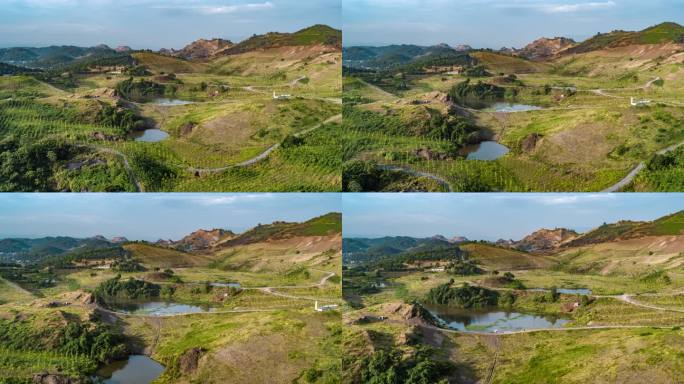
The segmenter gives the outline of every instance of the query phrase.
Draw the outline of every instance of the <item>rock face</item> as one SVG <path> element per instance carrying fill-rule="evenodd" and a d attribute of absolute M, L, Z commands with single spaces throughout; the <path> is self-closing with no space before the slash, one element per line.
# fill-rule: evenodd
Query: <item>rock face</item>
<path fill-rule="evenodd" d="M 557 228 L 552 230 L 546 229 L 541 229 L 527 236 L 513 245 L 514 248 L 528 252 L 542 252 L 556 249 L 565 243 L 577 238 L 579 235 L 576 231 L 563 228 Z"/>
<path fill-rule="evenodd" d="M 72 384 L 77 382 L 73 381 L 69 378 L 65 376 L 54 374 L 43 373 L 39 374 L 35 374 L 33 377 L 33 382 L 39 384 Z"/>
<path fill-rule="evenodd" d="M 466 237 L 462 236 L 453 236 L 449 241 L 450 243 L 455 244 L 459 244 L 465 242 L 469 241 L 468 240 Z"/>
<path fill-rule="evenodd" d="M 178 362 L 180 371 L 184 373 L 191 373 L 197 370 L 200 358 L 205 351 L 202 348 L 196 347 L 188 350 L 180 356 Z"/>
<path fill-rule="evenodd" d="M 523 152 L 528 153 L 534 151 L 538 142 L 541 138 L 540 134 L 535 133 L 531 133 L 526 137 L 523 140 L 521 144 L 521 148 Z"/>
<path fill-rule="evenodd" d="M 204 230 L 200 229 L 186 236 L 180 240 L 175 242 L 158 240 L 157 245 L 163 246 L 167 246 L 188 252 L 208 249 L 215 246 L 222 241 L 234 238 L 236 235 L 231 231 L 220 229 Z"/>
<path fill-rule="evenodd" d="M 116 53 L 117 52 L 128 52 L 132 51 L 132 48 L 128 46 L 119 46 L 115 48 Z"/>
<path fill-rule="evenodd" d="M 562 37 L 557 37 L 553 38 L 541 38 L 536 40 L 517 52 L 518 55 L 532 60 L 539 59 L 544 59 L 552 57 L 569 48 L 573 47 L 578 44 L 573 39 Z"/>
<path fill-rule="evenodd" d="M 128 241 L 129 240 L 125 237 L 113 237 L 111 240 L 112 243 L 123 243 Z"/>
<path fill-rule="evenodd" d="M 174 51 L 172 55 L 190 60 L 195 59 L 201 59 L 210 57 L 224 49 L 232 47 L 234 45 L 231 41 L 218 38 L 215 38 L 210 40 L 200 39 L 189 44 L 179 51 Z"/>

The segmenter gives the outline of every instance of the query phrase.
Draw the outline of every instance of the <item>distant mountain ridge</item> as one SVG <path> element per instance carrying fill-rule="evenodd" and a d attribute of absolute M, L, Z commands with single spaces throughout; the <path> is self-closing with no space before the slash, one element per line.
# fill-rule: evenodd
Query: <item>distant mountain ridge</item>
<path fill-rule="evenodd" d="M 427 66 L 432 65 L 470 65 L 475 63 L 475 60 L 466 53 L 470 47 L 468 46 L 460 46 L 459 50 L 451 47 L 445 44 L 440 44 L 432 46 L 422 46 L 407 44 L 402 45 L 374 46 L 352 46 L 343 48 L 343 61 L 345 65 L 351 68 L 382 69 L 387 69 L 412 65 L 417 67 L 423 65 Z"/>
<path fill-rule="evenodd" d="M 37 261 L 43 258 L 53 256 L 65 254 L 73 250 L 84 248 L 96 249 L 112 247 L 114 243 L 101 236 L 96 236 L 88 238 L 77 238 L 65 236 L 56 236 L 58 237 L 28 238 L 6 238 L 0 240 L 0 262 L 15 262 L 24 263 Z"/>

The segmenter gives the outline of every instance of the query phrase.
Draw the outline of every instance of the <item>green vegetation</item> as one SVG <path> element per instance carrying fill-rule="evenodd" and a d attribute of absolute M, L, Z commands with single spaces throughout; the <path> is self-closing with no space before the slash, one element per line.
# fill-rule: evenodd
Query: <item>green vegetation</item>
<path fill-rule="evenodd" d="M 156 284 L 133 278 L 123 281 L 121 275 L 117 275 L 117 276 L 100 284 L 94 292 L 99 302 L 105 303 L 108 300 L 114 299 L 131 300 L 158 297 L 160 294 L 161 287 Z"/>
<path fill-rule="evenodd" d="M 126 357 L 128 351 L 123 338 L 106 325 L 99 323 L 91 325 L 76 320 L 53 318 L 39 319 L 33 316 L 28 319 L 11 321 L 0 318 L 0 379 L 20 383 L 35 372 L 61 370 L 61 374 L 69 377 L 83 379 L 94 373 L 98 365 Z M 62 322 L 58 327 L 55 322 Z M 40 321 L 48 321 L 43 325 Z"/>
<path fill-rule="evenodd" d="M 462 308 L 480 308 L 488 306 L 495 306 L 498 302 L 499 294 L 495 291 L 489 290 L 485 288 L 471 286 L 466 283 L 459 287 L 455 287 L 450 283 L 446 283 L 431 289 L 428 293 L 425 300 L 429 303 L 447 305 Z"/>

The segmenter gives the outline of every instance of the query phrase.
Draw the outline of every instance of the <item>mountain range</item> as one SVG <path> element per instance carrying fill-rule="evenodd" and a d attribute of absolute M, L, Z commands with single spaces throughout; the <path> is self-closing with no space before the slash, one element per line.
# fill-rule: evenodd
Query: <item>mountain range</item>
<path fill-rule="evenodd" d="M 235 44 L 231 41 L 218 38 L 196 40 L 179 50 L 163 48 L 156 53 L 176 57 L 187 60 L 203 60 L 215 57 L 238 54 L 252 51 L 291 46 L 307 46 L 322 45 L 341 50 L 342 38 L 341 31 L 325 25 L 316 25 L 291 33 L 270 32 L 260 35 L 255 35 L 241 42 Z M 15 47 L 0 49 L 0 63 L 33 69 L 50 70 L 80 63 L 107 60 L 107 64 L 131 63 L 135 61 L 130 54 L 136 52 L 127 46 L 120 46 L 114 49 L 104 44 L 93 47 L 62 46 L 36 47 Z"/>
<path fill-rule="evenodd" d="M 176 241 L 172 240 L 160 240 L 154 243 L 143 242 L 130 242 L 124 237 L 115 237 L 108 239 L 100 235 L 88 238 L 77 238 L 65 236 L 54 236 L 38 238 L 6 238 L 0 240 L 0 262 L 26 264 L 37 263 L 47 258 L 52 258 L 56 256 L 67 256 L 82 252 L 124 247 L 128 244 L 149 244 L 156 247 L 167 248 L 183 252 L 214 251 L 249 244 L 289 239 L 300 237 L 333 236 L 341 233 L 341 213 L 329 213 L 300 223 L 277 221 L 270 224 L 261 224 L 242 233 L 237 234 L 229 230 L 221 229 L 205 230 L 201 229 L 193 232 Z"/>
<path fill-rule="evenodd" d="M 561 56 L 641 44 L 684 44 L 684 27 L 674 22 L 666 22 L 638 31 L 627 31 L 617 30 L 606 33 L 600 33 L 579 43 L 568 37 L 540 38 L 520 49 L 512 48 L 502 48 L 495 52 L 511 56 L 515 56 L 530 60 L 541 61 L 553 59 Z M 466 45 L 460 45 L 453 47 L 445 44 L 430 46 L 404 45 L 372 46 L 351 46 L 343 48 L 343 59 L 346 67 L 372 70 L 400 68 L 408 64 L 423 65 L 431 65 L 436 61 L 453 65 L 473 64 L 477 62 L 477 55 L 468 54 L 487 50 L 478 50 Z"/>

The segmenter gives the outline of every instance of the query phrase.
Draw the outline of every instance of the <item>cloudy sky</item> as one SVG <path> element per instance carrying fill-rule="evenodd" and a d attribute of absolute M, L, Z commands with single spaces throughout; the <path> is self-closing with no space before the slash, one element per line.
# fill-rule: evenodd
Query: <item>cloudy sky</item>
<path fill-rule="evenodd" d="M 343 232 L 345 237 L 361 237 L 404 236 L 427 237 L 439 234 L 449 237 L 459 235 L 474 239 L 496 240 L 500 238 L 517 240 L 538 229 L 564 227 L 582 232 L 598 226 L 605 222 L 609 223 L 621 220 L 651 220 L 684 209 L 684 194 L 538 194 L 530 193 L 516 194 L 506 193 L 484 194 L 343 194 Z"/>
<path fill-rule="evenodd" d="M 384 45 L 392 43 L 409 43 L 423 45 L 446 43 L 451 45 L 466 44 L 479 48 L 521 47 L 540 37 L 562 36 L 582 40 L 600 32 L 608 32 L 615 29 L 637 30 L 666 21 L 673 21 L 684 25 L 684 2 L 679 0 L 434 0 L 343 0 L 343 24 L 345 45 Z"/>
<path fill-rule="evenodd" d="M 292 32 L 314 24 L 326 24 L 337 28 L 341 26 L 341 0 L 115 0 L 0 0 L 0 47 L 63 45 L 91 46 L 103 43 L 111 46 L 126 45 L 139 49 L 179 48 L 196 39 L 218 37 L 239 41 L 252 35 L 271 31 Z"/>
<path fill-rule="evenodd" d="M 198 229 L 221 228 L 241 232 L 254 226 L 280 220 L 301 222 L 328 212 L 341 212 L 340 195 L 307 193 L 249 194 L 118 194 L 114 193 L 98 194 L 37 194 L 7 193 L 0 195 L 0 238 L 57 236 L 90 237 L 98 234 L 110 238 L 114 236 L 124 236 L 132 240 L 178 239 L 187 234 Z"/>

